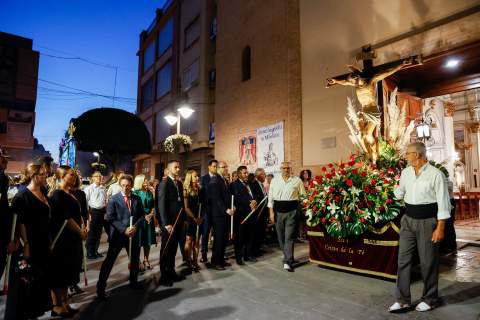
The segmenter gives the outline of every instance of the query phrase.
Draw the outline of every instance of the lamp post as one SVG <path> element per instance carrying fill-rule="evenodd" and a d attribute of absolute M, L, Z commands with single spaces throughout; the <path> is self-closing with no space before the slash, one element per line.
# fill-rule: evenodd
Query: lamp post
<path fill-rule="evenodd" d="M 187 105 L 185 104 L 186 105 L 181 105 L 177 110 L 176 114 L 171 113 L 167 114 L 164 118 L 167 122 L 168 124 L 172 126 L 176 124 L 177 124 L 177 134 L 180 134 L 180 126 L 181 118 L 187 119 L 188 118 L 193 114 L 194 110 Z"/>

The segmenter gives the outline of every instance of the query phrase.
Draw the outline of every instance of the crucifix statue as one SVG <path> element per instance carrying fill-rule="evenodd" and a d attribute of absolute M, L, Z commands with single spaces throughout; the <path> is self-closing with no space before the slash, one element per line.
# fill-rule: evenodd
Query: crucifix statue
<path fill-rule="evenodd" d="M 379 155 L 379 146 L 378 141 L 381 118 L 383 111 L 377 102 L 377 84 L 398 71 L 409 66 L 417 65 L 422 63 L 421 56 L 412 56 L 406 59 L 399 60 L 378 66 L 373 67 L 373 60 L 376 56 L 374 51 L 370 45 L 362 47 L 362 52 L 357 55 L 357 60 L 363 60 L 363 71 L 352 65 L 346 65 L 352 72 L 339 76 L 326 79 L 326 87 L 328 88 L 335 85 L 354 86 L 357 98 L 361 106 L 361 110 L 358 113 L 359 123 L 362 139 L 362 146 L 368 154 L 373 163 L 376 163 Z"/>

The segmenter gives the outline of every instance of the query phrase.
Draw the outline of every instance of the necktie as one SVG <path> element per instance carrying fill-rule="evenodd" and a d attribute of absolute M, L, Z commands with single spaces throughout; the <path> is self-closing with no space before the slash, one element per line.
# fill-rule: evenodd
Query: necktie
<path fill-rule="evenodd" d="M 131 214 L 131 207 L 129 198 L 125 195 L 124 198 L 125 202 L 127 207 Z"/>

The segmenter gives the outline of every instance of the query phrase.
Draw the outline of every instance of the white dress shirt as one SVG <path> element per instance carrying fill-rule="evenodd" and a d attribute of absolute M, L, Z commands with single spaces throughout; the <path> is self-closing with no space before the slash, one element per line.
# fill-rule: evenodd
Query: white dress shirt
<path fill-rule="evenodd" d="M 291 176 L 285 181 L 282 176 L 278 176 L 273 178 L 270 184 L 268 198 L 268 207 L 273 209 L 274 202 L 275 200 L 288 201 L 296 200 L 300 200 L 300 196 L 305 195 L 305 189 L 303 183 L 300 178 L 295 176 Z"/>
<path fill-rule="evenodd" d="M 403 199 L 407 204 L 416 205 L 433 203 L 437 203 L 438 208 L 437 219 L 440 220 L 448 219 L 450 216 L 450 211 L 451 207 L 447 184 L 444 174 L 438 169 L 428 163 L 427 163 L 420 168 L 418 177 L 415 173 L 415 170 L 413 166 L 409 166 L 402 171 L 400 181 L 399 187 L 394 190 L 395 197 L 398 199 Z"/>
<path fill-rule="evenodd" d="M 107 201 L 114 195 L 122 191 L 122 189 L 118 182 L 115 183 L 110 185 L 107 191 Z"/>
<path fill-rule="evenodd" d="M 98 186 L 94 183 L 89 185 L 83 190 L 85 192 L 86 198 L 87 203 L 90 208 L 97 209 L 102 209 L 106 207 L 106 191 L 104 186 L 102 185 L 98 185 Z"/>

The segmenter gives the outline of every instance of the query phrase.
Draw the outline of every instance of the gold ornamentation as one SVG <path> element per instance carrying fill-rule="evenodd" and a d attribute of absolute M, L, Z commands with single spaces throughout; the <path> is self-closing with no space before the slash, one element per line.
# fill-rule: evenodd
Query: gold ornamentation
<path fill-rule="evenodd" d="M 324 233 L 323 232 L 311 231 L 307 231 L 307 235 L 310 236 L 315 236 L 324 237 Z"/>
<path fill-rule="evenodd" d="M 74 131 L 75 133 L 76 128 L 72 122 L 71 121 L 67 130 L 67 131 L 69 135 L 69 137 L 73 137 Z"/>
<path fill-rule="evenodd" d="M 316 260 L 309 258 L 310 262 L 329 267 L 343 270 L 366 274 L 383 277 L 391 279 L 397 279 L 397 275 L 393 275 L 385 273 L 361 269 L 334 264 Z"/>
<path fill-rule="evenodd" d="M 455 104 L 452 102 L 446 102 L 444 106 L 444 116 L 449 117 L 453 117 L 453 116 L 455 112 Z"/>
<path fill-rule="evenodd" d="M 375 234 L 382 234 L 386 232 L 390 227 L 394 229 L 395 232 L 399 234 L 400 232 L 400 228 L 397 226 L 391 221 L 385 225 L 381 228 L 377 229 L 371 226 L 368 227 L 369 231 Z"/>
<path fill-rule="evenodd" d="M 364 244 L 370 245 L 383 246 L 397 246 L 399 245 L 399 241 L 378 240 L 367 239 L 364 239 Z"/>

